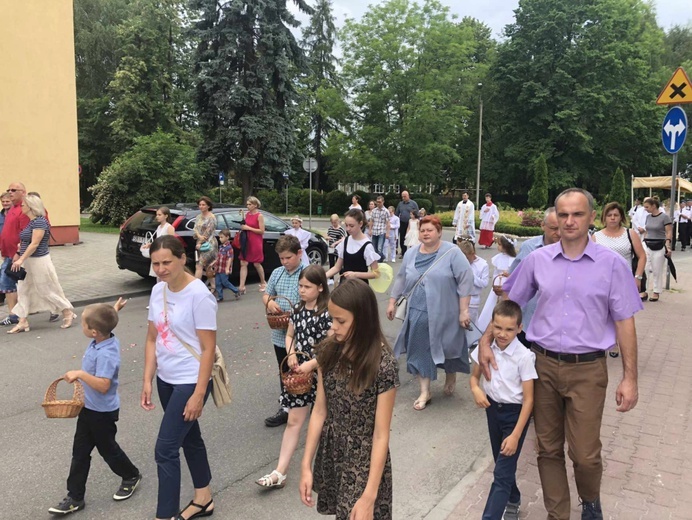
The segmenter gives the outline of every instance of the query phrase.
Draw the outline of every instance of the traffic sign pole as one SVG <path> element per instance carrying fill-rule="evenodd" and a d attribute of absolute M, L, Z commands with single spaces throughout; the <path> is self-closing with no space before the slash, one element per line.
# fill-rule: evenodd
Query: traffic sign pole
<path fill-rule="evenodd" d="M 308 227 L 311 228 L 312 206 L 312 194 L 313 174 L 317 169 L 317 159 L 310 157 L 304 160 L 303 165 L 304 171 L 309 174 L 309 222 Z"/>

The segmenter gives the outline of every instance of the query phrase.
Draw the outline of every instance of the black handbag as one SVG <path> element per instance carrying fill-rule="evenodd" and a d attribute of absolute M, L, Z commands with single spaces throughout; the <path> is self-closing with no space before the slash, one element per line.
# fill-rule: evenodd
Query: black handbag
<path fill-rule="evenodd" d="M 22 267 L 17 271 L 12 271 L 12 263 L 9 263 L 5 270 L 5 274 L 12 279 L 17 282 L 25 279 L 27 274 L 26 270 Z"/>

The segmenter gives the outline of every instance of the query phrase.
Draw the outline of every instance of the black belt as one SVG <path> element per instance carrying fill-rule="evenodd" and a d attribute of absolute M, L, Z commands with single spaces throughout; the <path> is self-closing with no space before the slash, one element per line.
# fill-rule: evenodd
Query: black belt
<path fill-rule="evenodd" d="M 580 354 L 571 354 L 559 353 L 545 349 L 533 341 L 530 346 L 537 352 L 548 357 L 567 363 L 572 363 L 591 362 L 601 358 L 605 357 L 605 351 L 597 351 Z"/>

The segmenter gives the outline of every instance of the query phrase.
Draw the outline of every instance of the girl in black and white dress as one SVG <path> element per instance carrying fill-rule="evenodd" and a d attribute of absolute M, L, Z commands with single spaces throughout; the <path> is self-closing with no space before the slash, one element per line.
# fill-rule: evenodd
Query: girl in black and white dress
<path fill-rule="evenodd" d="M 326 337 L 332 323 L 327 308 L 329 298 L 329 291 L 324 269 L 320 266 L 312 265 L 302 270 L 299 280 L 299 291 L 301 302 L 294 307 L 286 337 L 287 363 L 292 371 L 306 375 L 314 372 L 317 368 L 314 349 Z M 275 470 L 257 480 L 257 484 L 266 488 L 284 487 L 290 462 L 299 442 L 300 432 L 315 400 L 316 386 L 315 378 L 311 389 L 307 394 L 293 395 L 284 390 L 280 398 L 281 408 L 289 408 L 288 422 L 284 433 L 278 463 Z M 291 355 L 295 352 L 301 352 L 307 356 Z"/>

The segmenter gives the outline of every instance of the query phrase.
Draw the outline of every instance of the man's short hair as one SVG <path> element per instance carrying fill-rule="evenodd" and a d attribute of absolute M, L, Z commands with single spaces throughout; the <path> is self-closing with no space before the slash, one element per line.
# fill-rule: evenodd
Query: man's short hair
<path fill-rule="evenodd" d="M 279 238 L 275 247 L 275 251 L 279 254 L 285 252 L 290 252 L 297 255 L 300 250 L 301 252 L 301 246 L 300 242 L 296 236 L 290 235 L 284 235 Z"/>
<path fill-rule="evenodd" d="M 377 201 L 382 200 L 384 202 L 385 199 L 384 198 L 382 195 L 380 195 L 376 197 L 376 199 Z"/>
<path fill-rule="evenodd" d="M 117 325 L 119 321 L 118 313 L 113 306 L 104 303 L 90 304 L 85 308 L 83 314 L 85 322 L 88 328 L 95 330 L 100 334 L 106 337 L 110 335 Z"/>
<path fill-rule="evenodd" d="M 556 210 L 554 206 L 551 206 L 545 210 L 544 215 L 543 223 L 546 224 L 547 224 L 548 217 L 552 214 L 556 213 Z"/>
<path fill-rule="evenodd" d="M 518 304 L 513 301 L 509 300 L 501 300 L 494 308 L 492 314 L 493 319 L 497 316 L 509 317 L 510 318 L 515 318 L 517 326 L 520 326 L 522 322 L 522 312 L 521 308 Z"/>
<path fill-rule="evenodd" d="M 593 212 L 595 207 L 594 203 L 594 199 L 591 193 L 586 190 L 579 188 L 568 188 L 562 192 L 556 197 L 555 202 L 555 207 L 557 207 L 558 201 L 561 197 L 574 193 L 578 193 L 584 195 L 587 199 L 589 207 L 589 211 Z"/>

